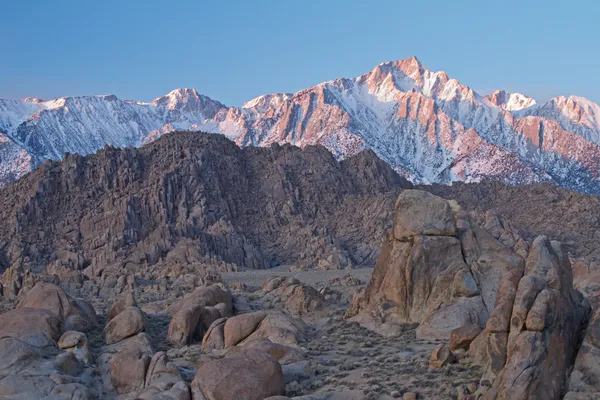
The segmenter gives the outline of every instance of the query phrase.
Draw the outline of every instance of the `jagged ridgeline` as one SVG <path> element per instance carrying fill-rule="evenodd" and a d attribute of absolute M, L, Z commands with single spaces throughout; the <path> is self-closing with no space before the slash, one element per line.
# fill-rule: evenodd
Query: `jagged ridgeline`
<path fill-rule="evenodd" d="M 50 162 L 0 191 L 1 213 L 0 238 L 2 242 L 0 271 L 12 266 L 37 271 L 64 268 L 83 270 L 99 275 L 104 270 L 139 267 L 159 263 L 208 263 L 227 270 L 241 267 L 262 268 L 288 263 L 309 267 L 334 268 L 349 266 L 374 265 L 399 190 L 411 186 L 371 151 L 364 151 L 339 163 L 323 146 L 307 146 L 303 149 L 289 145 L 241 149 L 222 135 L 182 132 L 169 134 L 142 148 L 117 149 L 108 147 L 91 156 L 67 155 L 63 162 Z"/>

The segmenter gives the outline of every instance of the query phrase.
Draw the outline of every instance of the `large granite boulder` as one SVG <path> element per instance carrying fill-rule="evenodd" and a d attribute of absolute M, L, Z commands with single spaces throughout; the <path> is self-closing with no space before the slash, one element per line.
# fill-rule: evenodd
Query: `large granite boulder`
<path fill-rule="evenodd" d="M 193 399 L 220 400 L 262 400 L 271 396 L 284 395 L 284 379 L 281 364 L 265 352 L 254 350 L 247 351 L 224 358 L 211 361 L 201 366 L 191 385 Z"/>
<path fill-rule="evenodd" d="M 251 342 L 266 339 L 274 343 L 287 346 L 298 346 L 298 344 L 306 340 L 307 326 L 301 319 L 290 316 L 281 312 L 274 311 L 266 313 L 261 311 L 251 313 L 241 314 L 233 317 L 220 319 L 214 322 L 205 335 L 202 342 L 204 350 L 222 349 L 240 344 L 244 345 Z"/>
<path fill-rule="evenodd" d="M 51 283 L 43 282 L 38 282 L 30 290 L 26 292 L 17 305 L 16 309 L 26 308 L 30 308 L 47 310 L 55 314 L 64 324 L 67 330 L 77 330 L 85 333 L 91 330 L 96 324 L 96 315 L 93 307 L 88 303 L 81 299 L 74 299 L 69 296 L 59 287 Z"/>
<path fill-rule="evenodd" d="M 324 296 L 317 290 L 311 286 L 301 282 L 297 279 L 293 278 L 274 277 L 265 282 L 262 286 L 263 300 L 263 304 L 270 308 L 284 308 L 291 313 L 299 315 L 310 313 L 321 308 L 325 302 Z"/>
<path fill-rule="evenodd" d="M 138 307 L 133 306 L 125 309 L 107 323 L 103 331 L 104 340 L 106 344 L 113 344 L 144 331 L 146 324 L 146 320 L 142 312 Z"/>
<path fill-rule="evenodd" d="M 61 319 L 54 313 L 44 309 L 24 308 L 20 308 L 0 314 L 0 338 L 9 337 L 16 338 L 38 348 L 55 347 L 61 333 Z"/>

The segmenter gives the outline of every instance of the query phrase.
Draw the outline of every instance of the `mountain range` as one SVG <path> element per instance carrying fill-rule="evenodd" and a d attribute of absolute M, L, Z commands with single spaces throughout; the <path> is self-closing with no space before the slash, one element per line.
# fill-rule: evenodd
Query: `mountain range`
<path fill-rule="evenodd" d="M 449 183 L 459 181 L 499 180 L 509 184 L 548 182 L 580 192 L 600 194 L 600 106 L 582 97 L 558 97 L 541 104 L 522 94 L 503 91 L 482 95 L 443 72 L 429 71 L 415 56 L 404 60 L 382 63 L 369 72 L 356 78 L 332 80 L 295 93 L 283 93 L 263 95 L 247 102 L 240 107 L 229 107 L 192 89 L 177 89 L 149 103 L 119 99 L 113 95 L 67 97 L 46 101 L 35 98 L 16 100 L 0 99 L 0 184 L 5 184 L 36 168 L 48 159 L 59 160 L 67 153 L 90 154 L 105 146 L 138 147 L 172 131 L 185 130 L 223 134 L 240 146 L 268 146 L 275 143 L 291 143 L 302 147 L 309 144 L 322 144 L 340 160 L 369 148 L 402 175 L 415 183 Z"/>

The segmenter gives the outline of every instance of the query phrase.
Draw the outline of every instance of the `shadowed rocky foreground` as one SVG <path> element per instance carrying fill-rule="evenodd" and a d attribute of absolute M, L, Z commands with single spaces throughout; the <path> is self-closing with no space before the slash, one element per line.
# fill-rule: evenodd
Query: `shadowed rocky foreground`
<path fill-rule="evenodd" d="M 0 399 L 85 399 L 102 398 L 171 400 L 278 399 L 600 399 L 598 285 L 592 241 L 566 243 L 555 240 L 589 232 L 594 221 L 555 223 L 557 215 L 540 224 L 523 209 L 534 210 L 553 188 L 545 186 L 510 188 L 488 184 L 427 188 L 446 199 L 412 188 L 369 151 L 339 163 L 326 150 L 314 146 L 303 150 L 290 146 L 240 150 L 222 137 L 175 133 L 141 149 L 105 150 L 89 157 L 69 156 L 64 163 L 50 163 L 0 192 L 4 224 L 0 227 L 3 272 L 0 323 Z M 576 206 L 585 216 L 594 210 L 596 199 L 560 190 L 548 207 Z M 519 206 L 498 214 L 509 194 L 522 193 Z"/>

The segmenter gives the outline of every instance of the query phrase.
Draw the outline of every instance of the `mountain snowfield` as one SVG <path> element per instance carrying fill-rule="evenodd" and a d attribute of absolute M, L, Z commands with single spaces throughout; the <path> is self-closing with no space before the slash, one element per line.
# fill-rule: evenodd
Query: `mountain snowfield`
<path fill-rule="evenodd" d="M 66 153 L 89 154 L 107 145 L 121 147 L 142 145 L 174 130 L 193 130 L 224 134 L 241 146 L 266 146 L 276 143 L 290 143 L 300 146 L 320 144 L 328 148 L 338 159 L 370 148 L 403 175 L 418 183 L 449 183 L 457 181 L 501 180 L 511 184 L 551 182 L 577 191 L 600 194 L 600 106 L 582 97 L 558 97 L 541 104 L 522 94 L 499 91 L 483 96 L 442 72 L 431 72 L 413 57 L 400 61 L 382 63 L 369 72 L 356 78 L 328 81 L 293 94 L 285 93 L 264 95 L 249 101 L 241 107 L 230 107 L 200 94 L 194 89 L 178 89 L 149 103 L 117 99 L 114 95 L 69 97 L 47 101 L 31 98 L 20 100 L 0 100 L 0 183 L 6 184 L 41 164 L 46 159 L 59 160 Z"/>

